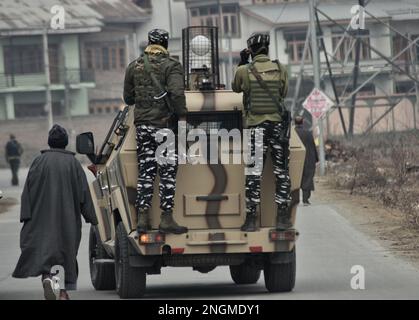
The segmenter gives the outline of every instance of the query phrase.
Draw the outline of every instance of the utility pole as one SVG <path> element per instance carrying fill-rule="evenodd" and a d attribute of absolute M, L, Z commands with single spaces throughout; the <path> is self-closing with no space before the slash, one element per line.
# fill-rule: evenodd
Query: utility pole
<path fill-rule="evenodd" d="M 302 58 L 300 64 L 300 70 L 296 82 L 294 95 L 291 108 L 292 117 L 294 118 L 296 113 L 297 113 L 298 109 L 301 106 L 297 106 L 297 102 L 301 86 L 304 70 L 305 61 L 308 53 L 310 36 L 311 35 L 310 26 L 307 28 L 307 32 L 304 47 Z"/>
<path fill-rule="evenodd" d="M 46 80 L 46 100 L 45 111 L 47 112 L 48 118 L 48 131 L 53 125 L 52 103 L 51 91 L 51 87 L 50 89 L 51 84 L 50 73 L 48 45 L 48 30 L 45 26 L 44 30 L 42 38 L 43 38 L 43 51 L 44 65 L 44 69 Z"/>
<path fill-rule="evenodd" d="M 355 52 L 355 62 L 353 72 L 353 76 L 352 91 L 353 89 L 354 91 L 358 84 L 359 68 L 361 45 L 362 40 L 361 39 L 361 30 L 362 29 L 358 28 L 357 32 Z M 351 107 L 349 117 L 349 136 L 352 138 L 354 134 L 354 127 L 355 115 L 356 101 L 357 93 L 356 93 L 352 96 L 351 101 Z M 359 5 L 363 7 L 364 7 L 364 0 L 359 0 Z"/>
<path fill-rule="evenodd" d="M 71 76 L 68 71 L 66 67 L 64 65 L 64 83 L 65 87 L 64 94 L 64 99 L 65 115 L 67 119 L 68 123 L 67 126 L 69 133 L 69 139 L 71 143 L 70 145 L 72 145 L 74 134 L 75 133 L 72 118 L 71 109 L 70 88 L 71 90 L 69 76 Z"/>
<path fill-rule="evenodd" d="M 173 32 L 174 28 L 173 27 L 173 22 L 172 9 L 172 5 L 171 0 L 168 0 L 169 16 L 169 24 L 170 36 L 173 37 L 174 37 Z"/>
<path fill-rule="evenodd" d="M 311 37 L 311 44 L 313 64 L 314 87 L 320 90 L 320 72 L 321 74 L 320 65 L 320 58 L 318 48 L 317 36 L 315 20 L 315 0 L 309 0 L 310 27 Z M 323 119 L 320 118 L 318 121 L 319 131 L 319 146 L 320 174 L 322 177 L 325 173 L 325 156 L 323 136 Z"/>
<path fill-rule="evenodd" d="M 124 38 L 125 45 L 126 65 L 127 65 L 134 59 L 131 59 L 132 56 L 131 51 L 129 37 L 129 35 L 125 35 Z"/>

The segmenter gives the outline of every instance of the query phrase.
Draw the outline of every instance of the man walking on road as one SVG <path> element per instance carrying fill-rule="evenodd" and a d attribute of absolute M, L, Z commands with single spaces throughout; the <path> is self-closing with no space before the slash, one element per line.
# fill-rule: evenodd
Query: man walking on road
<path fill-rule="evenodd" d="M 127 105 L 135 105 L 134 114 L 135 118 L 137 145 L 138 177 L 136 207 L 138 220 L 137 225 L 137 233 L 145 233 L 150 229 L 149 212 L 152 201 L 154 181 L 158 171 L 160 177 L 159 192 L 160 197 L 161 219 L 159 230 L 164 233 L 182 234 L 188 232 L 186 227 L 178 225 L 173 216 L 174 201 L 176 185 L 177 165 L 178 160 L 176 153 L 168 155 L 168 161 L 161 163 L 157 160 L 155 154 L 161 142 L 157 142 L 156 135 L 162 129 L 173 129 L 170 123 L 174 116 L 180 120 L 185 120 L 187 111 L 184 90 L 184 80 L 183 69 L 180 63 L 169 55 L 168 48 L 169 35 L 167 31 L 159 29 L 154 29 L 149 32 L 148 36 L 149 44 L 144 54 L 129 65 L 126 71 L 124 87 L 124 99 Z"/>
<path fill-rule="evenodd" d="M 76 290 L 78 274 L 77 254 L 81 238 L 81 214 L 86 222 L 96 225 L 97 221 L 86 177 L 84 172 L 74 153 L 65 150 L 68 143 L 68 136 L 64 128 L 55 124 L 49 133 L 48 143 L 51 149 L 41 151 L 41 155 L 35 158 L 30 168 L 21 198 L 21 209 L 20 220 L 23 224 L 20 237 L 21 255 L 13 274 L 14 278 L 22 278 L 42 276 L 45 298 L 49 300 L 56 300 L 57 294 L 51 276 L 51 269 L 55 266 L 62 266 L 65 274 L 57 274 L 60 278 L 65 280 L 65 288 L 60 288 L 59 300 L 69 300 L 67 290 Z"/>
<path fill-rule="evenodd" d="M 316 167 L 316 163 L 319 161 L 318 154 L 312 133 L 308 129 L 304 128 L 304 121 L 302 116 L 296 116 L 295 121 L 296 126 L 295 128 L 297 133 L 305 147 L 306 151 L 303 173 L 301 184 L 301 188 L 303 193 L 303 205 L 310 205 L 309 199 L 313 190 L 314 192 L 314 178 Z"/>
<path fill-rule="evenodd" d="M 20 159 L 23 152 L 23 150 L 20 144 L 16 139 L 16 137 L 12 134 L 11 133 L 10 138 L 10 139 L 6 145 L 5 150 L 6 161 L 7 161 L 10 166 L 12 174 L 12 180 L 11 182 L 12 186 L 18 186 L 19 184 L 18 176 L 18 172 L 20 165 Z"/>

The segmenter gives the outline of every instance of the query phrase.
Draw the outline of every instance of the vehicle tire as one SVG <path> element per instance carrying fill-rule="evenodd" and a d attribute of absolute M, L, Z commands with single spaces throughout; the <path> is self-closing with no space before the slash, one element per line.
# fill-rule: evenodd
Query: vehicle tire
<path fill-rule="evenodd" d="M 266 288 L 269 292 L 288 292 L 292 291 L 295 285 L 296 271 L 296 260 L 295 247 L 289 254 L 289 261 L 285 263 L 275 264 L 268 262 L 265 264 L 264 271 L 265 284 Z"/>
<path fill-rule="evenodd" d="M 255 284 L 259 279 L 261 274 L 261 270 L 256 268 L 257 267 L 247 264 L 242 264 L 240 265 L 231 265 L 230 268 L 230 273 L 233 280 L 236 284 Z"/>
<path fill-rule="evenodd" d="M 97 259 L 110 259 L 109 255 L 106 252 L 101 242 L 97 226 L 90 226 L 89 243 L 89 261 L 91 281 L 93 286 L 96 290 L 114 290 L 116 285 L 115 282 L 115 273 L 114 264 L 97 264 L 93 262 Z"/>
<path fill-rule="evenodd" d="M 129 263 L 129 249 L 130 243 L 124 226 L 122 222 L 120 222 L 117 227 L 116 231 L 115 252 L 115 268 L 116 290 L 121 299 L 134 298 L 139 298 L 144 295 L 146 286 L 146 272 L 144 268 L 140 267 L 132 267 Z"/>

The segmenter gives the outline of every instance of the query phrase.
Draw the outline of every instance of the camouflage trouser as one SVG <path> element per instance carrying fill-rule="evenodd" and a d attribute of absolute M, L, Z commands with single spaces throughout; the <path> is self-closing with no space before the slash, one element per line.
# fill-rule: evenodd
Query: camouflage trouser
<path fill-rule="evenodd" d="M 286 135 L 282 132 L 287 129 L 287 124 L 282 122 L 274 122 L 266 121 L 257 126 L 250 128 L 252 136 L 251 143 L 251 149 L 252 155 L 257 155 L 254 150 L 257 148 L 263 148 L 263 159 L 255 159 L 256 163 L 264 163 L 266 158 L 266 152 L 270 146 L 271 151 L 274 173 L 276 180 L 275 202 L 277 203 L 279 208 L 287 208 L 290 202 L 290 188 L 289 165 L 289 147 L 288 142 L 280 142 L 282 137 Z M 260 203 L 261 175 L 246 175 L 246 206 L 248 214 L 256 214 L 257 207 Z M 263 129 L 263 144 L 259 145 L 255 140 L 255 133 L 256 129 Z M 262 153 L 259 154 L 262 158 Z"/>
<path fill-rule="evenodd" d="M 136 130 L 137 146 L 138 174 L 137 190 L 136 209 L 147 209 L 151 207 L 152 202 L 154 181 L 158 170 L 159 174 L 160 180 L 159 186 L 160 208 L 164 211 L 171 211 L 174 206 L 174 200 L 176 183 L 177 165 L 177 158 L 176 154 L 171 155 L 173 163 L 158 163 L 155 154 L 160 143 L 156 141 L 156 132 L 161 129 L 153 126 L 145 125 L 139 125 Z"/>

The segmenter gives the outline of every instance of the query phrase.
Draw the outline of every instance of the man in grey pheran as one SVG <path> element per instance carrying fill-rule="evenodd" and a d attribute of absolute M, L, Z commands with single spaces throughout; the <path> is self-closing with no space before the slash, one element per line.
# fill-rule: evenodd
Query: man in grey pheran
<path fill-rule="evenodd" d="M 306 150 L 306 153 L 304 165 L 303 176 L 301 182 L 301 187 L 303 195 L 303 205 L 310 205 L 309 199 L 313 190 L 314 192 L 314 177 L 316 169 L 316 164 L 319 160 L 317 149 L 314 140 L 312 133 L 304 127 L 304 122 L 303 117 L 297 116 L 295 119 L 295 129 Z"/>
<path fill-rule="evenodd" d="M 21 198 L 21 211 L 20 220 L 23 224 L 20 236 L 21 255 L 13 274 L 14 278 L 22 278 L 42 276 L 45 299 L 57 299 L 51 278 L 51 267 L 56 266 L 62 266 L 65 274 L 57 276 L 65 279 L 65 288 L 61 288 L 59 299 L 68 299 L 67 290 L 76 290 L 76 286 L 78 274 L 77 255 L 81 237 L 81 214 L 86 222 L 96 225 L 97 221 L 86 177 L 84 172 L 74 153 L 64 150 L 68 143 L 68 136 L 64 128 L 55 124 L 49 133 L 48 143 L 51 149 L 41 151 L 41 155 L 35 158 L 30 168 Z"/>

